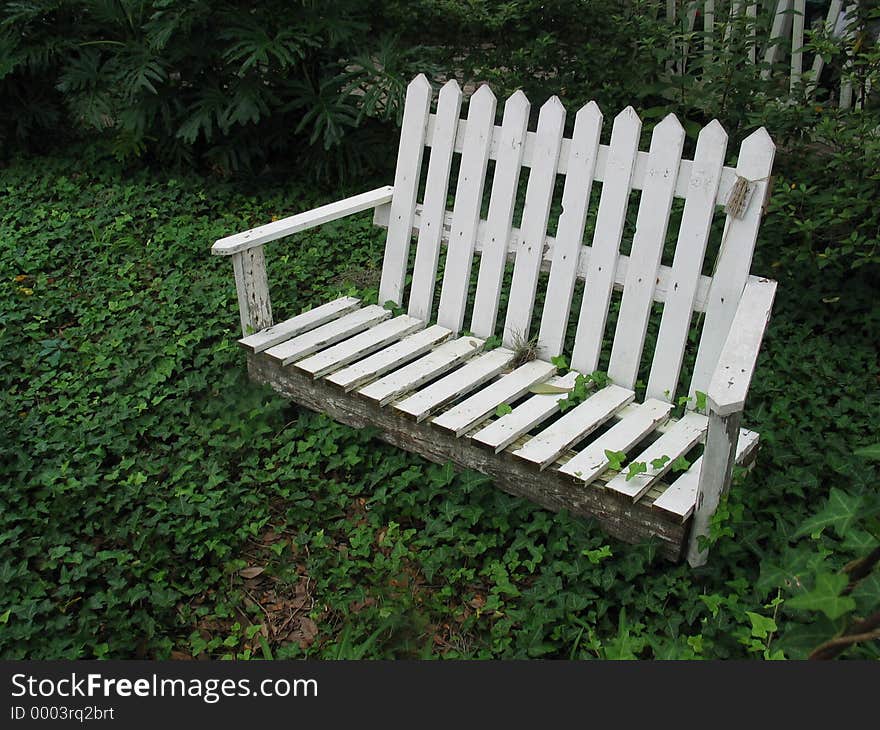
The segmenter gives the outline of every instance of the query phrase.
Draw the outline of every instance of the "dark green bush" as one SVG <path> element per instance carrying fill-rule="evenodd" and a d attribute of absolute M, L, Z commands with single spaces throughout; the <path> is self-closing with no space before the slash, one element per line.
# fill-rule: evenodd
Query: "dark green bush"
<path fill-rule="evenodd" d="M 390 37 L 377 34 L 373 3 L 350 0 L 286 2 L 192 2 L 188 0 L 57 0 L 53 2 L 8 2 L 0 12 L 0 141 L 10 150 L 19 145 L 40 149 L 73 131 L 87 131 L 103 137 L 121 160 L 148 154 L 164 163 L 200 163 L 221 171 L 253 169 L 291 157 L 318 177 L 360 172 L 384 164 L 390 136 L 387 124 L 398 119 L 404 86 L 418 65 L 413 50 L 401 51 Z"/>

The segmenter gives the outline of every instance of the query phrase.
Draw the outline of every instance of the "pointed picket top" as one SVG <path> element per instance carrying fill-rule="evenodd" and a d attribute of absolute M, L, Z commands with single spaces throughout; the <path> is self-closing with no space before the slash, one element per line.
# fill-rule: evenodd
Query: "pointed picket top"
<path fill-rule="evenodd" d="M 761 127 L 742 141 L 736 170 L 738 175 L 752 182 L 760 181 L 769 175 L 774 160 L 776 147 L 765 127 Z"/>
<path fill-rule="evenodd" d="M 537 131 L 539 138 L 546 136 L 548 140 L 547 153 L 553 155 L 558 155 L 559 145 L 565 122 L 566 111 L 562 103 L 557 96 L 551 96 L 540 108 Z"/>
<path fill-rule="evenodd" d="M 512 124 L 514 120 L 518 120 L 525 116 L 527 123 L 531 105 L 530 101 L 522 90 L 518 89 L 507 99 L 504 105 L 504 120 L 508 120 L 508 114 Z"/>
<path fill-rule="evenodd" d="M 423 92 L 427 91 L 429 94 L 432 89 L 431 85 L 427 78 L 423 73 L 419 73 L 416 77 L 414 77 L 407 87 L 407 96 L 411 93 Z"/>
<path fill-rule="evenodd" d="M 441 88 L 439 94 L 439 98 L 442 99 L 450 95 L 461 95 L 461 89 L 459 84 L 456 79 L 452 78 L 447 81 Z"/>
<path fill-rule="evenodd" d="M 641 132 L 642 122 L 632 106 L 628 106 L 614 117 L 610 145 L 612 158 L 616 157 L 616 153 L 623 155 L 625 160 L 629 160 L 632 148 L 638 149 L 639 139 Z"/>
<path fill-rule="evenodd" d="M 592 100 L 581 107 L 577 112 L 575 118 L 575 125 L 585 124 L 589 121 L 595 120 L 602 121 L 604 117 L 597 103 L 593 100 Z"/>
<path fill-rule="evenodd" d="M 698 146 L 703 139 L 706 143 L 717 142 L 722 142 L 726 145 L 728 138 L 728 134 L 718 119 L 712 119 L 709 123 L 704 126 L 699 133 L 697 142 Z"/>
<path fill-rule="evenodd" d="M 496 104 L 496 98 L 491 88 L 487 84 L 483 84 L 473 93 L 470 99 L 471 104 L 476 103 L 482 105 L 489 103 Z"/>

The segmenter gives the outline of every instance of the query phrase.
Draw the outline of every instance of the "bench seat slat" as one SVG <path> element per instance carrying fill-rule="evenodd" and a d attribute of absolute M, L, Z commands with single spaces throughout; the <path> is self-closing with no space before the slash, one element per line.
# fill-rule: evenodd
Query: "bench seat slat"
<path fill-rule="evenodd" d="M 626 472 L 621 472 L 607 484 L 606 488 L 628 497 L 636 502 L 650 487 L 667 473 L 676 458 L 685 454 L 705 436 L 708 426 L 708 418 L 702 414 L 689 411 L 683 418 L 675 423 L 645 450 L 631 461 L 646 462 L 647 471 L 628 479 Z M 664 456 L 668 458 L 662 466 L 656 467 L 651 464 L 652 460 L 660 459 Z"/>
<path fill-rule="evenodd" d="M 571 372 L 565 375 L 553 378 L 547 381 L 547 385 L 567 389 L 565 393 L 553 394 L 535 394 L 513 409 L 511 413 L 504 415 L 483 428 L 473 435 L 474 440 L 480 444 L 491 448 L 497 453 L 504 449 L 520 437 L 547 419 L 559 410 L 559 401 L 567 398 L 568 392 L 574 385 L 577 373 Z"/>
<path fill-rule="evenodd" d="M 358 333 L 391 316 L 391 312 L 377 305 L 371 305 L 347 314 L 340 318 L 301 335 L 288 340 L 265 351 L 267 355 L 281 362 L 282 365 L 287 365 L 348 337 Z"/>
<path fill-rule="evenodd" d="M 626 413 L 620 421 L 581 451 L 560 468 L 560 472 L 564 473 L 585 484 L 589 484 L 607 470 L 610 461 L 604 451 L 619 451 L 626 452 L 667 419 L 672 408 L 672 404 L 654 399 L 650 399 Z"/>
<path fill-rule="evenodd" d="M 398 397 L 443 374 L 482 350 L 485 341 L 472 337 L 461 337 L 443 344 L 417 360 L 408 364 L 357 390 L 362 396 L 383 405 Z"/>
<path fill-rule="evenodd" d="M 342 297 L 317 307 L 253 334 L 238 340 L 239 345 L 254 353 L 259 353 L 282 342 L 326 323 L 356 309 L 361 300 L 354 297 Z"/>
<path fill-rule="evenodd" d="M 315 377 L 320 377 L 372 353 L 424 327 L 425 323 L 421 320 L 406 315 L 402 315 L 391 319 L 383 321 L 369 329 L 296 363 L 295 367 L 304 371 Z"/>
<path fill-rule="evenodd" d="M 452 332 L 448 329 L 435 324 L 426 329 L 415 333 L 385 348 L 326 377 L 327 381 L 342 388 L 347 392 L 387 373 L 427 353 L 435 346 L 447 339 Z"/>
<path fill-rule="evenodd" d="M 701 455 L 687 471 L 682 474 L 654 501 L 653 506 L 679 516 L 683 521 L 688 518 L 694 509 L 695 505 L 702 461 Z M 735 460 L 738 465 L 748 459 L 757 447 L 759 442 L 759 435 L 752 431 L 741 428 L 738 439 Z"/>
<path fill-rule="evenodd" d="M 559 456 L 565 450 L 585 437 L 612 417 L 616 413 L 634 400 L 635 394 L 631 390 L 615 385 L 609 385 L 591 396 L 586 400 L 564 414 L 560 419 L 528 441 L 524 446 L 513 452 L 514 456 L 531 462 L 543 469 Z"/>
<path fill-rule="evenodd" d="M 395 405 L 397 409 L 413 417 L 419 422 L 428 417 L 432 411 L 460 396 L 473 390 L 497 375 L 510 364 L 515 355 L 512 351 L 502 348 L 498 348 L 473 358 L 456 370 L 434 382 Z"/>
<path fill-rule="evenodd" d="M 502 404 L 517 400 L 528 392 L 529 388 L 537 383 L 542 382 L 556 372 L 555 365 L 539 360 L 534 360 L 522 365 L 493 383 L 463 401 L 434 419 L 434 425 L 452 432 L 458 437 L 480 420 L 495 410 Z"/>

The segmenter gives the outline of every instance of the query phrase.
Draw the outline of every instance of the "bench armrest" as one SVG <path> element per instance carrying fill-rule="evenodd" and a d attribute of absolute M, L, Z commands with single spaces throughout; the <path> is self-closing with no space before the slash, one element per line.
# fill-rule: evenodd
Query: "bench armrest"
<path fill-rule="evenodd" d="M 778 282 L 767 279 L 751 279 L 745 287 L 717 366 L 711 379 L 707 395 L 710 412 L 722 417 L 741 411 L 744 405 L 762 340 L 769 320 Z"/>
<path fill-rule="evenodd" d="M 238 253 L 325 223 L 391 202 L 393 186 L 385 186 L 332 203 L 217 240 L 213 245 L 211 250 L 212 254 L 226 256 Z"/>

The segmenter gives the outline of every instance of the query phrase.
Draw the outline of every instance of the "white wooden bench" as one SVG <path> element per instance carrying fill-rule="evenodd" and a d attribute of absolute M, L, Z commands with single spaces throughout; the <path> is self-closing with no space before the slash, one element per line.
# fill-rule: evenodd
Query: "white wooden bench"
<path fill-rule="evenodd" d="M 293 400 L 356 427 L 374 426 L 388 442 L 432 460 L 484 472 L 502 489 L 548 507 L 594 518 L 613 536 L 632 542 L 655 537 L 663 555 L 701 565 L 707 558 L 699 540 L 728 485 L 734 463 L 749 464 L 756 453 L 757 433 L 740 429 L 741 415 L 777 284 L 749 274 L 775 149 L 763 127 L 742 142 L 736 168 L 724 167 L 727 134 L 716 120 L 700 131 L 693 160 L 681 158 L 686 133 L 672 114 L 655 127 L 648 152 L 638 150 L 642 123 L 631 107 L 616 115 L 608 145 L 599 143 L 603 117 L 594 102 L 578 110 L 571 138 L 564 137 L 565 109 L 556 96 L 541 107 L 536 131 L 528 131 L 530 103 L 520 91 L 505 101 L 501 126 L 496 125 L 496 100 L 488 86 L 480 87 L 469 100 L 466 119 L 460 118 L 462 93 L 454 80 L 443 86 L 433 114 L 431 85 L 421 74 L 408 86 L 394 184 L 218 240 L 212 253 L 232 257 L 249 374 Z M 263 250 L 265 243 L 372 208 L 375 223 L 388 229 L 377 305 L 345 296 L 274 325 Z M 560 415 L 559 401 L 568 396 L 545 385 L 570 388 L 578 374 L 595 372 L 605 352 L 610 383 Z M 702 274 L 711 224 L 715 215 L 727 215 L 712 277 Z M 609 469 L 613 451 L 649 466 L 633 479 Z M 513 367 L 519 344 L 536 331 L 538 358 Z M 546 234 L 552 201 L 560 183 L 563 210 L 553 237 Z M 563 353 L 568 331 L 572 372 L 560 375 L 549 360 Z M 690 328 L 700 332 L 690 382 L 679 382 L 685 357 L 694 357 Z M 634 234 L 624 235 L 633 190 L 640 190 Z M 674 198 L 684 198 L 679 231 L 667 231 Z M 672 460 L 703 450 L 687 471 L 672 473 Z M 693 397 L 683 418 L 671 418 L 677 395 Z M 454 155 L 460 155 L 452 211 L 447 205 Z M 643 352 L 651 316 L 657 320 L 654 352 Z M 671 265 L 661 263 L 667 234 L 676 244 Z M 640 370 L 647 375 L 646 396 L 638 403 L 635 392 Z M 518 192 L 525 186 L 522 220 L 513 220 Z M 708 413 L 696 411 L 697 393 L 707 393 Z M 385 303 L 406 304 L 406 314 L 394 316 Z M 580 312 L 571 312 L 575 291 L 583 290 Z M 616 327 L 606 335 L 609 310 L 616 312 Z M 485 342 L 498 332 L 503 344 L 488 349 Z M 594 230 L 589 246 L 583 240 L 587 220 Z M 487 216 L 481 219 L 482 202 L 491 190 Z M 505 288 L 505 268 L 512 266 L 512 282 Z M 437 275 L 444 246 L 446 254 L 441 278 Z"/>

